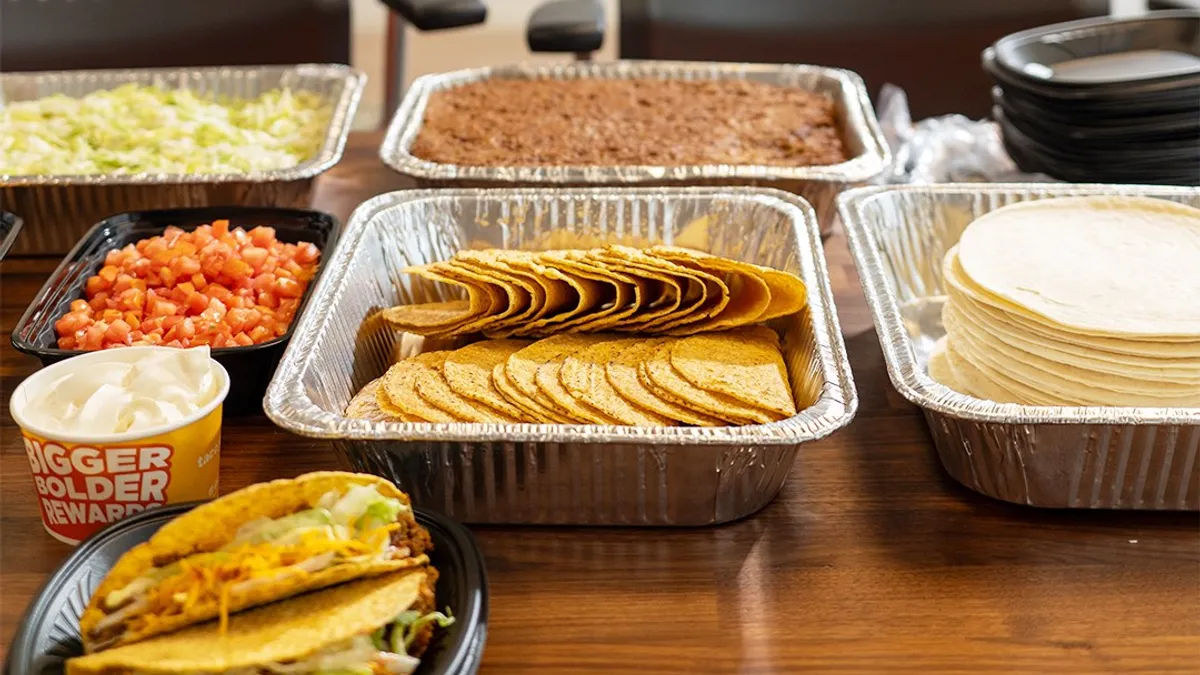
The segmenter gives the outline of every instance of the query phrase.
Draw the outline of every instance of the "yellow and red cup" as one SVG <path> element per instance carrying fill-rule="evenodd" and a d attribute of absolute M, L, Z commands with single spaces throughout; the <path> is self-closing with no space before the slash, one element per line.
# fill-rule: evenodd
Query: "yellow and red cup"
<path fill-rule="evenodd" d="M 107 525 L 135 513 L 167 504 L 207 499 L 217 497 L 223 401 L 229 390 L 229 373 L 215 361 L 211 363 L 217 381 L 218 395 L 193 414 L 168 426 L 115 434 L 77 433 L 70 429 L 49 429 L 32 422 L 25 411 L 32 393 L 73 369 L 102 362 L 120 351 L 126 359 L 132 350 L 168 349 L 160 347 L 131 347 L 87 353 L 49 366 L 29 377 L 16 388 L 10 402 L 10 411 L 21 430 L 45 529 L 50 535 L 73 546 Z"/>

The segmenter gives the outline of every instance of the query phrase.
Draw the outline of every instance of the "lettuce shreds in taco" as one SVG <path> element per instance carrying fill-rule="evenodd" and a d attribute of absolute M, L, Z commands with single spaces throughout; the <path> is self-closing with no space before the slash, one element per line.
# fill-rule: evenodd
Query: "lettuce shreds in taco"
<path fill-rule="evenodd" d="M 414 519 L 407 496 L 382 478 L 337 472 L 324 472 L 253 486 L 200 506 L 167 524 L 147 542 L 133 549 L 119 560 L 94 595 L 80 622 L 85 648 L 89 652 L 125 644 L 292 595 L 361 577 L 426 564 L 425 552 L 432 547 L 427 533 Z"/>
<path fill-rule="evenodd" d="M 214 621 L 134 644 L 68 660 L 66 675 L 284 675 L 404 675 L 414 672 L 437 627 L 448 627 L 455 619 L 433 609 L 437 570 L 427 567 L 345 584 L 232 616 L 224 635 Z"/>

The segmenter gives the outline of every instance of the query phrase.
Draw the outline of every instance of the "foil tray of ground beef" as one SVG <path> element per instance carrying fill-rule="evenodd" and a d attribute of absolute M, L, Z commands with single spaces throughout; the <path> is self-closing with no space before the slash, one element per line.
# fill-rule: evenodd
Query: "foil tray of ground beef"
<path fill-rule="evenodd" d="M 834 199 L 843 189 L 866 183 L 892 161 L 861 78 L 847 70 L 801 65 L 617 61 L 550 65 L 520 65 L 466 70 L 421 77 L 413 84 L 391 122 L 381 150 L 383 162 L 425 187 L 466 187 L 686 185 L 755 185 L 778 188 L 804 196 L 816 209 L 823 234 L 834 222 Z"/>

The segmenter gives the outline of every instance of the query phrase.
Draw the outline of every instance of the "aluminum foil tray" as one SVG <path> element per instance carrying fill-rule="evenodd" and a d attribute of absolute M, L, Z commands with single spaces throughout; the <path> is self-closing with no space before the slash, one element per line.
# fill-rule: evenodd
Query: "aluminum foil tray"
<path fill-rule="evenodd" d="M 1023 184 L 944 184 L 940 185 L 860 188 L 839 197 L 839 208 L 883 350 L 891 382 L 903 396 L 923 409 L 940 458 L 947 471 L 964 485 L 998 500 L 1043 507 L 1200 511 L 1200 408 L 1062 407 L 999 404 L 962 395 L 930 379 L 926 363 L 935 341 L 944 334 L 940 314 L 944 299 L 940 260 L 974 218 L 1013 202 L 1063 196 L 1094 195 L 1136 195 L 1164 198 L 1200 207 L 1200 189 L 1132 186 Z"/>
<path fill-rule="evenodd" d="M 276 424 L 297 434 L 334 439 L 334 448 L 348 466 L 394 479 L 420 504 L 468 522 L 694 526 L 724 522 L 752 514 L 773 499 L 790 471 L 801 443 L 823 437 L 848 423 L 858 407 L 813 210 L 799 197 L 775 190 L 706 188 L 616 189 L 536 189 L 405 191 L 381 195 L 361 205 L 353 214 L 268 389 L 263 409 Z M 409 266 L 445 259 L 464 248 L 554 248 L 571 235 L 574 241 L 676 242 L 799 274 L 808 286 L 809 310 L 773 323 L 784 339 L 784 355 L 800 412 L 792 418 L 767 425 L 706 428 L 569 425 L 373 422 L 342 417 L 348 398 L 402 356 L 443 345 L 425 345 L 422 338 L 393 331 L 374 318 L 380 309 L 403 303 L 450 299 L 451 288 L 415 279 L 401 271 Z"/>
<path fill-rule="evenodd" d="M 0 176 L 0 209 L 10 211 L 25 219 L 25 231 L 13 250 L 14 254 L 65 254 L 95 223 L 120 212 L 182 207 L 236 205 L 249 206 L 308 207 L 315 177 L 339 162 L 366 78 L 360 71 L 337 64 L 303 64 L 291 66 L 107 70 L 19 73 L 0 73 L 0 103 L 37 99 L 56 94 L 76 97 L 130 83 L 182 89 L 235 98 L 252 98 L 279 86 L 313 92 L 328 99 L 334 110 L 323 144 L 315 156 L 290 169 L 229 174 L 128 174 Z"/>
<path fill-rule="evenodd" d="M 387 165 L 427 187 L 606 186 L 663 185 L 755 185 L 772 187 L 799 194 L 815 206 L 822 234 L 832 230 L 837 194 L 848 187 L 863 184 L 882 172 L 891 162 L 890 152 L 881 132 L 862 79 L 851 71 L 817 66 L 666 61 L 617 61 L 613 62 L 546 65 L 519 65 L 473 69 L 424 76 L 415 81 L 390 123 L 380 155 Z M 697 80 L 711 79 L 747 79 L 807 89 L 827 94 L 834 99 L 845 147 L 853 159 L 837 165 L 802 167 L 739 165 L 576 167 L 546 166 L 480 167 L 435 163 L 412 156 L 410 149 L 420 131 L 429 99 L 433 92 L 491 78 L 556 79 L 604 78 L 615 79 L 647 78 Z"/>

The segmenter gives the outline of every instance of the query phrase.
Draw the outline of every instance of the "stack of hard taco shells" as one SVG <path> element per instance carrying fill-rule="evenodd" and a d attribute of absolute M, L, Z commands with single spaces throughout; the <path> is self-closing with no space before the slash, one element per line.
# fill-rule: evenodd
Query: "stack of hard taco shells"
<path fill-rule="evenodd" d="M 456 349 L 422 353 L 394 364 L 382 378 L 369 384 L 348 403 L 347 417 L 382 421 L 575 424 L 642 426 L 715 426 L 771 423 L 796 414 L 796 405 L 777 334 L 767 326 L 752 326 L 680 337 L 637 337 L 613 333 L 568 333 L 539 340 L 487 339 Z"/>
<path fill-rule="evenodd" d="M 537 252 L 495 249 L 461 251 L 449 260 L 408 269 L 422 278 L 462 288 L 467 299 L 396 306 L 381 313 L 384 321 L 398 330 L 433 337 L 453 337 L 478 333 L 491 337 L 541 337 L 565 333 L 619 332 L 646 335 L 686 335 L 750 325 L 796 313 L 806 305 L 806 287 L 799 278 L 785 272 L 679 247 L 659 246 L 643 249 L 614 245 L 602 248 L 557 250 Z"/>

